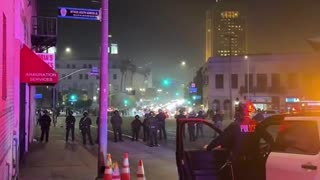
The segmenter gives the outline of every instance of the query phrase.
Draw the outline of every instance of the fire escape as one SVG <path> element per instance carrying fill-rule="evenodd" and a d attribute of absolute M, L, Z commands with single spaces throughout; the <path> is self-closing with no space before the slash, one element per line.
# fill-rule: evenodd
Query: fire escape
<path fill-rule="evenodd" d="M 37 52 L 45 52 L 51 47 L 55 47 L 57 42 L 57 18 L 55 17 L 50 17 L 34 16 L 36 17 L 32 17 L 32 30 L 31 35 L 32 49 L 33 49 Z"/>

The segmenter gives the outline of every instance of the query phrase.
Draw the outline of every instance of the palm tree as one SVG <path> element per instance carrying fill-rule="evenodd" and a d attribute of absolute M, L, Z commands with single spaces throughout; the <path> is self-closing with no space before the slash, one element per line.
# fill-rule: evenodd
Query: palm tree
<path fill-rule="evenodd" d="M 126 60 L 122 60 L 120 66 L 121 75 L 121 79 L 120 90 L 123 91 L 124 89 L 124 82 L 126 74 L 126 73 L 128 69 L 129 64 L 131 63 L 129 59 L 124 59 Z"/>

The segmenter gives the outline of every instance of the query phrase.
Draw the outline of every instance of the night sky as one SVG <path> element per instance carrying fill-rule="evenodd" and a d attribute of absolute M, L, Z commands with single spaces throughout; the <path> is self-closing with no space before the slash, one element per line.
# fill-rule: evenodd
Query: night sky
<path fill-rule="evenodd" d="M 120 55 L 125 58 L 127 57 L 134 60 L 137 64 L 141 65 L 152 62 L 153 71 L 158 78 L 164 73 L 169 76 L 176 76 L 181 79 L 185 79 L 186 71 L 179 72 L 179 64 L 181 60 L 186 60 L 190 67 L 199 66 L 204 62 L 205 26 L 205 11 L 215 1 L 211 0 L 163 0 L 159 1 L 151 0 L 110 0 L 110 32 L 113 36 L 112 40 L 119 44 Z M 294 1 L 292 0 L 242 0 L 242 2 L 247 4 L 249 8 L 248 17 L 248 49 L 250 54 L 261 53 L 274 53 L 307 52 L 311 50 L 305 39 L 320 35 L 320 0 L 314 0 Z M 58 55 L 59 59 L 97 59 L 99 55 L 100 37 L 100 24 L 97 22 L 74 20 L 59 20 L 59 24 Z M 56 0 L 59 6 L 70 6 L 77 7 L 98 8 L 100 5 L 96 3 L 91 3 L 90 0 Z M 42 9 L 42 14 L 58 13 L 50 8 L 48 0 L 40 0 Z M 61 52 L 67 45 L 73 48 L 73 56 L 69 57 Z"/>

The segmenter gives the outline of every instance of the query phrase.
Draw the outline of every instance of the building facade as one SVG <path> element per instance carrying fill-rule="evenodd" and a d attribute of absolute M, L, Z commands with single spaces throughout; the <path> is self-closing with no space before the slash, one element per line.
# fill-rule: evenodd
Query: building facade
<path fill-rule="evenodd" d="M 57 61 L 56 63 L 57 71 L 59 72 L 61 79 L 58 85 L 59 92 L 68 91 L 74 89 L 82 90 L 88 93 L 89 99 L 96 99 L 99 95 L 100 79 L 99 74 L 92 73 L 96 68 L 99 72 L 100 60 L 67 60 L 65 61 Z M 138 68 L 133 64 L 116 59 L 112 60 L 112 58 L 109 63 L 109 90 L 110 94 L 126 93 L 130 94 L 139 95 L 143 94 L 147 89 L 152 87 L 152 75 L 150 71 L 144 69 Z M 124 66 L 126 64 L 129 66 Z"/>
<path fill-rule="evenodd" d="M 240 3 L 234 2 L 216 1 L 212 9 L 211 9 L 206 12 L 206 62 L 210 57 L 219 56 L 230 56 L 230 54 L 233 56 L 243 55 L 247 53 L 246 34 L 246 10 L 245 6 Z"/>
<path fill-rule="evenodd" d="M 284 54 L 282 55 L 257 55 L 232 57 L 230 62 L 228 57 L 215 57 L 210 59 L 203 69 L 204 78 L 203 99 L 204 105 L 210 109 L 217 109 L 229 111 L 229 103 L 235 103 L 249 99 L 255 103 L 258 108 L 265 109 L 272 109 L 285 110 L 286 104 L 286 98 L 293 98 L 319 100 L 320 97 L 317 91 L 320 80 L 319 62 L 320 54 Z"/>

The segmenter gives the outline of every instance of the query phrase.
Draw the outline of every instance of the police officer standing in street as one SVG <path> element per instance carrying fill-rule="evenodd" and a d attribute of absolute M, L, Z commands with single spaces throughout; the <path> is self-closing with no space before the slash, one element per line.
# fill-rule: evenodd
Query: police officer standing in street
<path fill-rule="evenodd" d="M 46 142 L 48 142 L 49 136 L 49 132 L 51 124 L 51 119 L 49 115 L 48 116 L 48 112 L 49 111 L 45 110 L 42 112 L 44 113 L 39 120 L 39 122 L 41 129 L 41 134 L 40 141 L 42 142 L 44 138 L 44 134 L 46 137 Z"/>
<path fill-rule="evenodd" d="M 208 150 L 223 148 L 229 150 L 231 153 L 231 158 L 233 169 L 234 180 L 242 180 L 246 179 L 255 180 L 261 180 L 259 169 L 258 161 L 261 155 L 260 154 L 259 146 L 260 136 L 268 142 L 273 141 L 272 137 L 268 134 L 263 133 L 258 136 L 258 133 L 256 133 L 257 123 L 256 121 L 252 120 L 251 116 L 252 110 L 252 103 L 247 102 L 242 109 L 241 116 L 242 118 L 230 124 L 220 136 L 212 141 L 206 148 Z"/>
<path fill-rule="evenodd" d="M 149 137 L 149 146 L 151 147 L 155 146 L 159 146 L 158 144 L 157 137 L 158 127 L 159 129 L 158 121 L 156 117 L 155 118 L 155 114 L 152 110 L 150 113 L 149 122 L 149 126 L 148 124 L 150 136 Z"/>
<path fill-rule="evenodd" d="M 196 126 L 197 130 L 196 131 L 196 136 L 198 139 L 201 133 L 201 137 L 205 136 L 204 135 L 203 130 L 203 124 L 201 123 L 197 123 Z M 203 111 L 199 111 L 198 114 L 197 118 L 201 119 L 205 119 L 205 117 L 203 113 Z"/>
<path fill-rule="evenodd" d="M 179 113 L 176 117 L 177 122 L 180 118 L 181 119 L 186 118 L 186 115 L 184 115 L 184 111 L 181 109 L 180 108 Z M 183 136 L 185 139 L 186 135 L 186 131 L 185 133 L 186 129 L 185 131 L 185 125 L 183 128 Z"/>
<path fill-rule="evenodd" d="M 188 126 L 189 138 L 190 142 L 196 141 L 195 133 L 195 129 L 196 123 L 190 122 L 188 122 Z M 188 118 L 196 118 L 196 113 L 194 110 L 190 112 L 188 116 Z"/>
<path fill-rule="evenodd" d="M 88 117 L 88 113 L 86 110 L 83 114 L 83 116 L 80 120 L 79 124 L 79 128 L 81 132 L 83 140 L 83 144 L 86 145 L 86 136 L 88 136 L 89 141 L 91 145 L 94 145 L 92 140 L 91 133 L 91 127 L 90 127 L 92 123 L 92 120 Z"/>
<path fill-rule="evenodd" d="M 138 141 L 139 136 L 140 132 L 140 127 L 141 129 L 142 124 L 139 118 L 141 118 L 137 115 L 136 115 L 134 120 L 133 120 L 131 124 L 132 132 L 132 141 Z"/>
<path fill-rule="evenodd" d="M 149 121 L 150 113 L 146 113 L 144 118 L 143 125 L 143 141 L 146 142 L 149 140 L 150 133 L 149 132 Z"/>
<path fill-rule="evenodd" d="M 160 109 L 159 108 L 158 113 L 156 116 L 157 120 L 158 118 L 159 130 L 160 130 L 159 135 L 159 139 L 162 140 L 162 134 L 163 134 L 165 141 L 167 138 L 166 130 L 165 126 L 165 122 L 166 116 L 164 112 Z"/>
<path fill-rule="evenodd" d="M 71 111 L 69 111 L 69 113 L 67 117 L 66 118 L 66 142 L 68 142 L 69 134 L 71 130 L 72 143 L 73 141 L 74 143 L 74 136 L 75 122 L 76 120 L 74 116 L 73 117 L 73 112 Z"/>
<path fill-rule="evenodd" d="M 122 118 L 119 113 L 120 112 L 116 110 L 111 118 L 111 122 L 114 134 L 114 142 L 118 142 L 118 138 L 119 136 L 119 141 L 122 142 L 123 142 L 122 135 L 122 122 L 123 122 Z"/>

